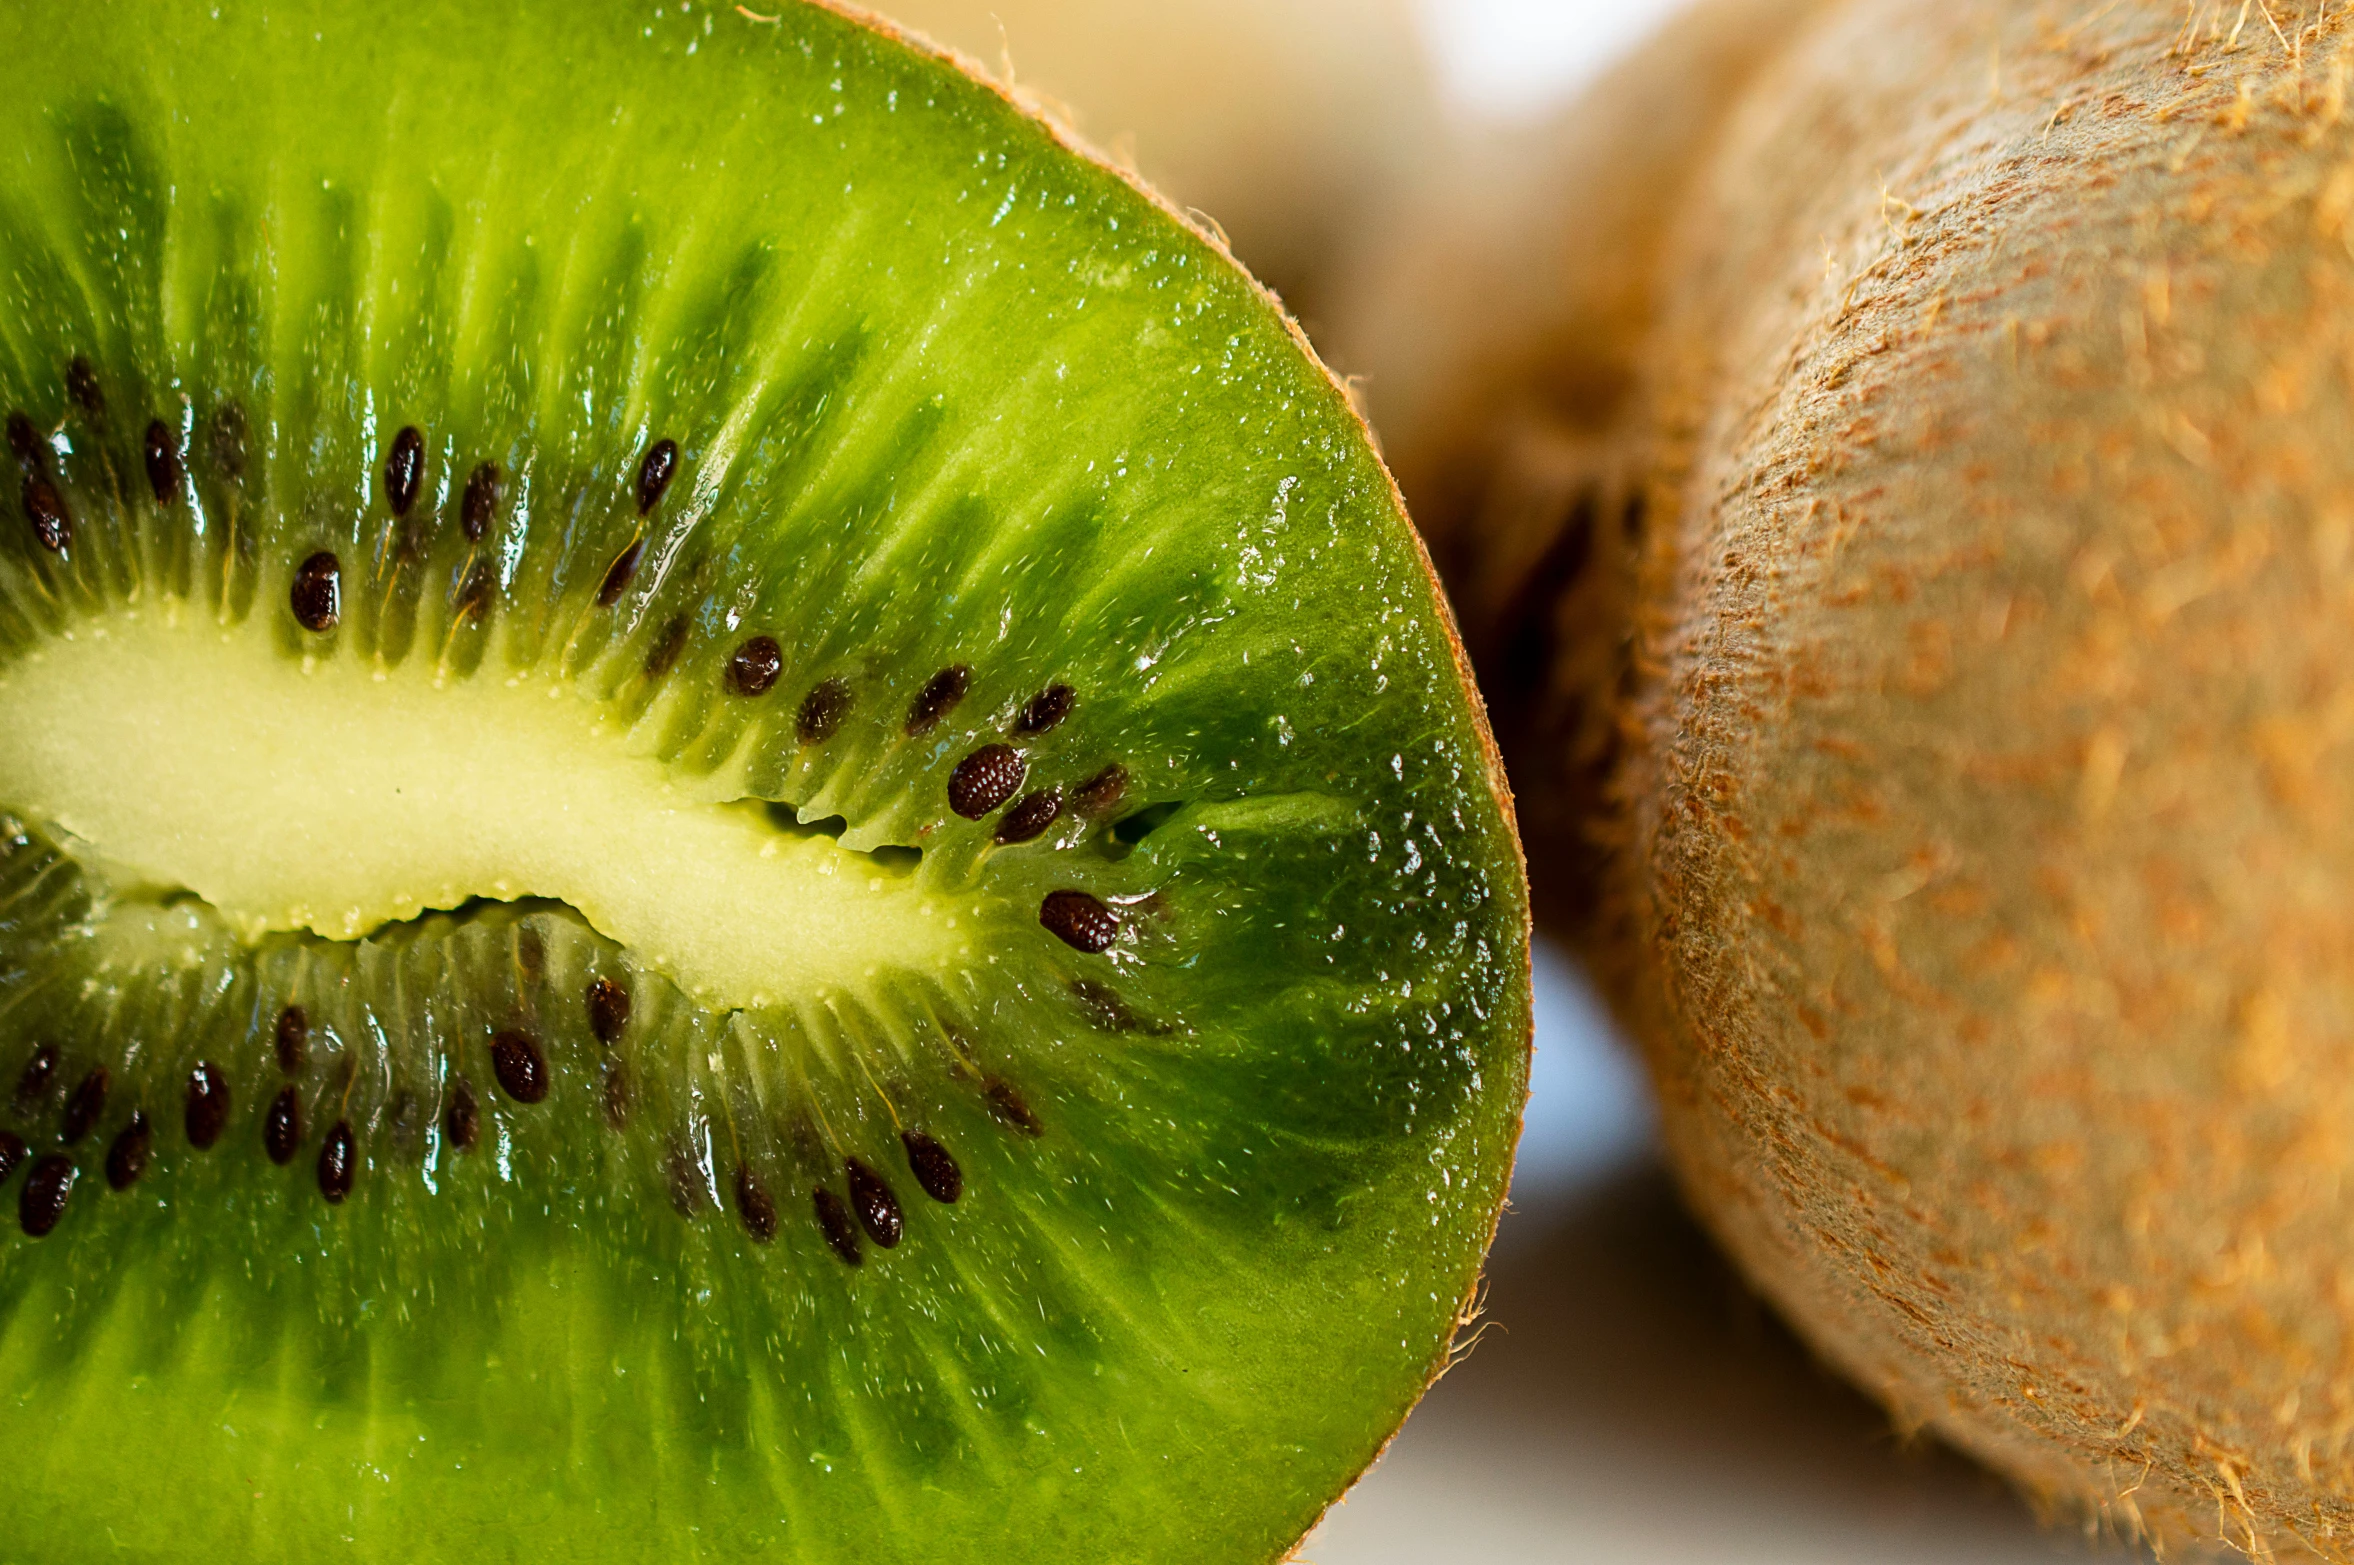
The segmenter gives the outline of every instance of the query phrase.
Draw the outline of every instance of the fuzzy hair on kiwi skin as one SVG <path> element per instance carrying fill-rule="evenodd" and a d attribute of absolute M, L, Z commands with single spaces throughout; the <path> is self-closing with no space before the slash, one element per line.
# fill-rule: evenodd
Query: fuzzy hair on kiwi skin
<path fill-rule="evenodd" d="M 1931 1425 L 2052 1502 L 2163 1548 L 2217 1541 L 2255 1556 L 2350 1557 L 2354 1316 L 2344 1293 L 2354 1117 L 2345 1071 L 2354 848 L 2344 755 L 2354 403 L 2354 192 L 2346 20 L 2245 7 L 1789 4 L 1688 179 L 1663 186 L 1658 303 L 1628 313 L 1569 271 L 1569 293 L 1639 342 L 1637 381 L 1572 470 L 1610 474 L 1646 500 L 1647 526 L 1610 537 L 1538 607 L 1564 642 L 1534 677 L 1557 712 L 1603 710 L 1622 755 L 1602 791 L 1568 721 L 1506 734 L 1522 798 L 1556 796 L 1601 844 L 1597 915 L 1571 914 L 1659 1078 L 1671 1154 L 1695 1207 L 1806 1337 L 1910 1426 Z M 1387 431 L 1412 491 L 1420 441 L 1473 472 L 1461 580 L 1508 579 L 1532 554 L 1492 445 L 1551 413 L 1528 378 L 1492 356 L 1471 366 L 1485 427 Z M 1606 90 L 1573 135 L 1640 135 L 1640 103 Z M 1625 81 L 1705 50 L 1696 21 L 1676 24 Z M 1539 878 L 1578 866 L 1540 833 Z M 1559 282 L 1546 254 L 1492 256 Z"/>

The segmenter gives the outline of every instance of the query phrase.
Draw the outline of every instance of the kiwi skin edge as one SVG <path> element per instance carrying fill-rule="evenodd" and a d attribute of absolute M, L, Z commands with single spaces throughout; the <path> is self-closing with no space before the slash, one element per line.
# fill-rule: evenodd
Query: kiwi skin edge
<path fill-rule="evenodd" d="M 1583 788 L 1602 882 L 1566 920 L 1589 940 L 1660 1081 L 1671 1153 L 1694 1206 L 1808 1340 L 1911 1427 L 1932 1426 L 2061 1510 L 2167 1549 L 2220 1542 L 2260 1558 L 2345 1555 L 2345 1399 L 2345 904 L 2353 858 L 2333 714 L 2344 703 L 2347 268 L 2341 17 L 2249 28 L 2159 5 L 1942 7 L 1906 0 L 1790 7 L 1664 213 L 1658 304 L 1638 327 L 1640 379 L 1589 455 L 1645 498 L 1647 522 L 1544 605 L 1567 648 L 1543 674 L 1556 712 L 1600 708 L 1623 753 L 1597 791 L 1565 726 L 1506 741 L 1522 796 Z M 1499 508 L 1465 550 L 1500 572 L 1514 519 Z M 1650 52 L 1654 69 L 1707 42 L 1677 23 Z M 1596 622 L 1568 617 L 1580 591 L 1624 605 Z"/>
<path fill-rule="evenodd" d="M 1106 157 L 1058 115 L 1050 105 L 1001 80 L 971 56 L 942 47 L 872 11 L 837 0 L 817 0 L 832 10 L 860 19 L 914 46 L 938 53 L 1048 127 L 1065 148 L 1114 173 L 1229 262 L 1235 261 L 1224 234 L 1168 199 L 1124 161 Z M 1514 865 L 1526 897 L 1528 863 L 1513 789 L 1463 633 L 1455 602 L 1440 574 L 1423 529 L 1409 525 L 1408 534 L 1440 620 L 1458 680 L 1472 695 L 1472 708 L 1486 781 L 1503 814 Z M 1476 1263 L 1455 1296 L 1454 1323 L 1443 1350 L 1429 1365 L 1415 1402 L 1470 1350 L 1481 1313 L 1482 1274 Z M 1346 405 L 1362 439 L 1377 444 L 1361 395 L 1324 361 L 1298 320 L 1272 291 L 1243 270 L 1242 275 L 1280 317 L 1295 344 L 1319 366 L 1332 392 Z M 1528 1099 L 1526 1061 L 1535 1046 L 1532 1008 L 1520 1042 L 1523 1063 L 1519 1086 L 1511 1098 L 1511 1143 L 1517 1147 Z M 1397 1423 L 1327 1502 L 1334 1505 L 1385 1453 L 1405 1421 L 1402 1412 Z M 1501 1195 L 1493 1205 L 1478 1250 L 1483 1258 L 1491 1246 L 1505 1210 Z M 1383 465 L 1393 507 L 1407 515 L 1407 499 L 1388 464 Z M 1524 903 L 1517 930 L 1524 951 L 1534 932 L 1534 912 Z"/>
<path fill-rule="evenodd" d="M 197 19 L 159 8 L 0 29 L 42 95 L 0 138 L 29 175 L 0 192 L 0 254 L 14 259 L 0 367 L 20 499 L 0 555 L 0 711 L 15 728 L 0 821 L 0 990 L 0 1102 L 31 1156 L 1 1192 L 0 1445 L 35 1453 L 0 1554 L 405 1558 L 1276 1559 L 1368 1463 L 1449 1357 L 1500 1209 L 1528 1066 L 1527 905 L 1508 792 L 1431 566 L 1342 388 L 1216 239 L 960 62 L 849 8 L 447 7 L 380 21 L 301 2 Z M 764 989 L 745 930 L 617 938 L 610 906 L 420 845 L 420 882 L 311 905 L 280 863 L 220 902 L 157 871 L 172 837 L 115 831 L 203 793 L 68 762 L 171 679 L 97 678 L 136 656 L 213 694 L 181 723 L 247 736 L 284 711 L 445 699 L 487 743 L 535 733 L 517 702 L 550 694 L 547 767 L 580 788 L 656 768 L 727 837 L 873 908 L 920 900 L 958 931 L 858 963 L 776 916 L 779 989 Z M 528 756 L 445 801 L 452 842 L 513 816 Z M 969 815 L 951 774 L 991 744 L 1017 752 L 1014 781 Z M 298 835 L 299 724 L 250 786 Z M 393 738 L 342 776 L 382 786 L 425 759 Z M 988 335 L 915 328 L 988 299 Z M 862 573 L 870 538 L 922 544 Z M 898 530 L 828 530 L 869 506 Z"/>
<path fill-rule="evenodd" d="M 902 0 L 890 10 L 899 22 L 1006 72 L 1011 83 L 1195 214 L 1209 214 L 1247 268 L 1316 331 L 1334 266 L 1347 258 L 1365 213 L 1429 143 L 1438 115 L 1437 93 L 1408 0 L 1201 0 L 1161 8 L 1114 0 Z"/>

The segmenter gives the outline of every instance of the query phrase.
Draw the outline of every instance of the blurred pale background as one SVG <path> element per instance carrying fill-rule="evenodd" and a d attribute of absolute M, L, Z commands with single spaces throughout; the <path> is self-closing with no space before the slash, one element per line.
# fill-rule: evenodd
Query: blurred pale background
<path fill-rule="evenodd" d="M 1657 1161 L 1644 1082 L 1580 977 L 1558 950 L 1539 950 L 1535 1079 L 1512 1199 L 1491 1264 L 1486 1331 L 1476 1350 L 1431 1393 L 1388 1452 L 1301 1551 L 1315 1565 L 1531 1565 L 1589 1561 L 1623 1565 L 1957 1565 L 2131 1557 L 2118 1541 L 2048 1533 L 2002 1484 L 1930 1441 L 1900 1439 L 1878 1411 L 1826 1375 L 1734 1278 L 1681 1210 Z M 869 0 L 1014 79 L 1229 233 L 1236 251 L 1316 333 L 1328 285 L 1355 246 L 1379 239 L 1385 192 L 1447 171 L 1450 148 L 1535 126 L 1672 12 L 1680 0 Z"/>

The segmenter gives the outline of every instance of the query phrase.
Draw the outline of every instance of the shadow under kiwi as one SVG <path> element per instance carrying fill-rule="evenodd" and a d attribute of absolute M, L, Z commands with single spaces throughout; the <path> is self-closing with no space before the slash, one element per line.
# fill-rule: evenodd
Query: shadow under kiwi
<path fill-rule="evenodd" d="M 1741 1282 L 1684 1209 L 1668 1176 L 1648 1156 L 1593 1183 L 1507 1214 L 1490 1266 L 1486 1329 L 1477 1346 L 1429 1395 L 1385 1457 L 1300 1551 L 1314 1565 L 1430 1565 L 1434 1562 L 1754 1562 L 1991 1565 L 2009 1561 L 2147 1557 L 2115 1540 L 2046 1529 L 1999 1479 L 1928 1437 L 1900 1438 L 1882 1411 L 1823 1369 Z"/>

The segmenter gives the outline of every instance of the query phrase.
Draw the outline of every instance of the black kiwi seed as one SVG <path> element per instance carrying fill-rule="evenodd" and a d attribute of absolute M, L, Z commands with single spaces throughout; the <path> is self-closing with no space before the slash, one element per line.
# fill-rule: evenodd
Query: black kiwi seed
<path fill-rule="evenodd" d="M 1073 802 L 1079 813 L 1088 819 L 1100 819 L 1116 811 L 1126 797 L 1130 776 L 1123 766 L 1112 763 L 1075 790 Z"/>
<path fill-rule="evenodd" d="M 666 676 L 675 665 L 686 646 L 691 627 L 687 616 L 680 614 L 665 622 L 648 654 L 643 670 L 649 679 L 658 680 Z"/>
<path fill-rule="evenodd" d="M 281 1011 L 276 1024 L 275 1035 L 276 1057 L 283 1073 L 292 1076 L 299 1074 L 306 1064 L 309 1036 L 309 1023 L 306 1010 L 300 1006 L 288 1006 Z"/>
<path fill-rule="evenodd" d="M 317 1180 L 322 1195 L 330 1205 L 339 1205 L 351 1194 L 356 1174 L 356 1149 L 353 1130 L 348 1120 L 338 1120 L 326 1137 L 317 1164 Z"/>
<path fill-rule="evenodd" d="M 848 1210 L 832 1189 L 820 1186 L 813 1191 L 813 1207 L 819 1227 L 828 1244 L 843 1261 L 853 1267 L 861 1266 L 863 1258 L 859 1237 Z"/>
<path fill-rule="evenodd" d="M 413 516 L 399 525 L 394 551 L 395 564 L 404 564 L 422 558 L 432 543 L 432 529 L 430 521 L 425 516 Z"/>
<path fill-rule="evenodd" d="M 200 1062 L 193 1070 L 187 1082 L 184 1125 L 189 1145 L 200 1151 L 209 1150 L 217 1144 L 224 1130 L 230 1109 L 230 1095 L 225 1073 L 210 1062 Z"/>
<path fill-rule="evenodd" d="M 168 508 L 180 499 L 184 483 L 184 469 L 176 434 L 162 419 L 150 421 L 145 433 L 143 454 L 145 471 L 157 505 Z"/>
<path fill-rule="evenodd" d="M 421 483 L 423 460 L 423 435 L 415 425 L 403 427 L 396 435 L 386 461 L 384 472 L 384 487 L 388 504 L 395 517 L 406 517 L 414 504 Z"/>
<path fill-rule="evenodd" d="M 665 438 L 655 443 L 648 451 L 641 464 L 637 486 L 638 509 L 642 517 L 651 512 L 660 501 L 675 474 L 679 453 L 676 441 Z"/>
<path fill-rule="evenodd" d="M 264 1132 L 265 1151 L 272 1162 L 282 1167 L 290 1163 L 300 1145 L 302 1137 L 300 1100 L 296 1088 L 289 1086 L 282 1089 L 274 1099 L 265 1119 Z"/>
<path fill-rule="evenodd" d="M 468 570 L 461 584 L 453 608 L 458 618 L 465 619 L 479 616 L 492 598 L 496 584 L 496 575 L 487 561 L 477 559 Z"/>
<path fill-rule="evenodd" d="M 810 745 L 823 743 L 835 735 L 852 707 L 853 699 L 849 685 L 843 679 L 833 678 L 822 682 L 810 691 L 799 708 L 796 719 L 796 733 L 801 744 Z"/>
<path fill-rule="evenodd" d="M 1094 954 L 1107 950 L 1117 939 L 1120 925 L 1117 914 L 1102 901 L 1087 893 L 1073 890 L 1058 890 L 1048 894 L 1042 902 L 1039 918 L 1042 925 L 1069 946 L 1083 953 Z"/>
<path fill-rule="evenodd" d="M 902 1141 L 907 1154 L 910 1168 L 920 1186 L 931 1199 L 943 1204 L 954 1204 L 960 1197 L 963 1186 L 961 1169 L 943 1145 L 933 1137 L 917 1130 L 902 1133 Z"/>
<path fill-rule="evenodd" d="M 632 1015 L 633 1003 L 629 990 L 611 980 L 599 977 L 590 983 L 586 992 L 586 1007 L 592 1032 L 599 1042 L 609 1047 L 616 1043 L 625 1032 Z"/>
<path fill-rule="evenodd" d="M 773 637 L 757 634 L 742 644 L 731 656 L 726 675 L 728 688 L 737 695 L 747 698 L 756 698 L 766 694 L 777 682 L 782 670 L 781 649 Z"/>
<path fill-rule="evenodd" d="M 28 478 L 47 472 L 50 449 L 30 417 L 21 411 L 13 411 L 6 418 L 6 431 L 9 447 Z"/>
<path fill-rule="evenodd" d="M 240 401 L 229 400 L 217 408 L 209 423 L 207 442 L 212 462 L 223 481 L 233 486 L 242 484 L 247 465 L 248 422 Z"/>
<path fill-rule="evenodd" d="M 77 355 L 68 364 L 65 376 L 65 384 L 69 397 L 87 414 L 94 418 L 103 416 L 105 409 L 105 399 L 94 370 L 87 358 Z"/>
<path fill-rule="evenodd" d="M 29 1148 L 22 1138 L 4 1130 L 0 1130 L 0 1184 L 4 1184 L 29 1157 Z"/>
<path fill-rule="evenodd" d="M 305 629 L 315 633 L 323 633 L 335 627 L 340 620 L 340 561 L 333 552 L 321 550 L 310 555 L 297 570 L 290 588 L 290 605 L 296 621 Z"/>
<path fill-rule="evenodd" d="M 609 1128 L 617 1132 L 626 1131 L 634 1101 L 627 1066 L 617 1061 L 608 1066 L 603 1083 L 602 1103 Z"/>
<path fill-rule="evenodd" d="M 1026 704 L 1018 715 L 1014 727 L 1015 734 L 1026 737 L 1041 735 L 1059 726 L 1069 715 L 1075 703 L 1075 692 L 1069 685 L 1055 684 L 1042 691 Z"/>
<path fill-rule="evenodd" d="M 1059 789 L 1047 789 L 1027 795 L 1001 818 L 994 840 L 1001 845 L 1013 845 L 1029 842 L 1044 834 L 1062 813 L 1062 799 Z"/>
<path fill-rule="evenodd" d="M 664 1159 L 664 1169 L 672 1205 L 681 1217 L 691 1220 L 699 1216 L 704 1205 L 704 1188 L 691 1158 L 683 1147 L 673 1141 Z"/>
<path fill-rule="evenodd" d="M 46 477 L 34 476 L 26 480 L 23 492 L 24 509 L 38 543 L 50 553 L 62 553 L 71 546 L 73 527 L 59 492 Z"/>
<path fill-rule="evenodd" d="M 611 608 L 626 591 L 635 574 L 645 546 L 641 539 L 632 542 L 614 559 L 600 586 L 596 600 L 600 608 Z"/>
<path fill-rule="evenodd" d="M 20 1195 L 19 1217 L 22 1230 L 28 1237 L 42 1238 L 54 1231 L 62 1217 L 77 1176 L 73 1161 L 61 1154 L 51 1154 L 36 1162 Z"/>
<path fill-rule="evenodd" d="M 152 1129 L 143 1112 L 135 1112 L 129 1124 L 111 1143 L 106 1159 L 106 1176 L 110 1188 L 118 1192 L 127 1190 L 140 1179 L 148 1167 L 152 1146 Z"/>
<path fill-rule="evenodd" d="M 59 1061 L 58 1051 L 53 1044 L 42 1044 L 34 1050 L 20 1076 L 15 1095 L 17 1107 L 22 1111 L 28 1109 L 47 1093 Z"/>
<path fill-rule="evenodd" d="M 461 1076 L 455 1083 L 445 1125 L 447 1137 L 454 1149 L 461 1152 L 472 1152 L 479 1143 L 480 1119 L 478 1102 L 469 1082 Z"/>
<path fill-rule="evenodd" d="M 423 1112 L 421 1103 L 416 1093 L 404 1086 L 395 1093 L 387 1115 L 393 1146 L 403 1156 L 414 1161 L 422 1151 Z"/>
<path fill-rule="evenodd" d="M 863 1160 L 853 1157 L 846 1160 L 846 1170 L 853 1209 L 866 1233 L 878 1246 L 887 1249 L 897 1247 L 904 1231 L 903 1213 L 895 1197 L 882 1177 Z"/>
<path fill-rule="evenodd" d="M 1043 1126 L 1023 1095 L 1013 1084 L 1000 1078 L 990 1078 L 984 1085 L 984 1096 L 992 1112 L 1004 1123 L 1031 1137 L 1043 1135 Z"/>
<path fill-rule="evenodd" d="M 938 724 L 964 697 L 970 688 L 971 671 L 968 666 L 959 664 L 942 669 L 927 682 L 911 703 L 905 725 L 905 733 L 911 737 L 920 736 Z"/>
<path fill-rule="evenodd" d="M 484 462 L 472 470 L 464 490 L 461 505 L 461 527 L 469 543 L 479 543 L 486 535 L 501 498 L 501 471 L 495 463 Z"/>
<path fill-rule="evenodd" d="M 778 1215 L 773 1200 L 757 1176 L 748 1165 L 740 1165 L 735 1174 L 734 1191 L 739 1218 L 747 1233 L 758 1243 L 766 1244 L 773 1240 L 778 1228 Z"/>
<path fill-rule="evenodd" d="M 1078 979 L 1070 982 L 1069 991 L 1087 1013 L 1091 1022 L 1101 1030 L 1109 1032 L 1128 1032 L 1138 1029 L 1138 1019 L 1117 991 L 1087 979 Z"/>
<path fill-rule="evenodd" d="M 527 1105 L 540 1103 L 547 1097 L 549 1090 L 547 1063 L 538 1041 L 525 1032 L 504 1030 L 491 1039 L 491 1052 L 496 1080 L 511 1099 Z"/>
<path fill-rule="evenodd" d="M 962 759 L 952 774 L 948 786 L 949 802 L 955 813 L 967 819 L 979 820 L 1006 803 L 1020 788 L 1027 774 L 1027 763 L 1020 754 L 1005 744 L 988 744 Z"/>
<path fill-rule="evenodd" d="M 67 1101 L 61 1125 L 60 1139 L 65 1146 L 75 1145 L 93 1129 L 103 1114 L 110 1084 L 110 1072 L 103 1066 L 92 1069 L 74 1088 Z"/>
<path fill-rule="evenodd" d="M 432 543 L 431 524 L 427 517 L 417 516 L 404 521 L 397 520 L 387 531 L 390 552 L 386 562 L 390 570 L 397 574 L 422 558 Z"/>

